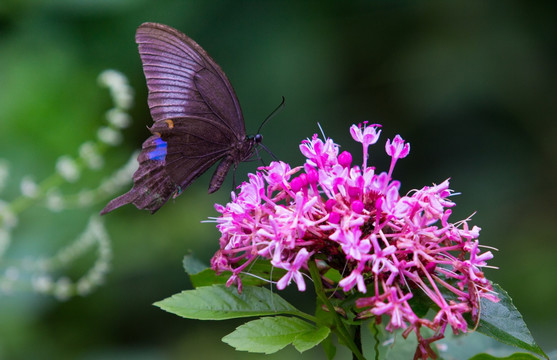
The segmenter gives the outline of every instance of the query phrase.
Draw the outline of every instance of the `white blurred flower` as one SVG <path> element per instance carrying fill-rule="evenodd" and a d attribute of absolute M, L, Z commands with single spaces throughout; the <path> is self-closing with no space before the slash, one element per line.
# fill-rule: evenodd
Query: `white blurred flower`
<path fill-rule="evenodd" d="M 70 182 L 74 182 L 79 179 L 80 173 L 79 168 L 76 163 L 75 160 L 70 157 L 65 155 L 59 158 L 56 163 L 56 170 L 66 181 Z"/>
<path fill-rule="evenodd" d="M 64 208 L 64 204 L 62 196 L 58 191 L 51 191 L 47 193 L 46 198 L 46 207 L 50 210 L 54 212 L 58 212 L 62 210 Z"/>
<path fill-rule="evenodd" d="M 0 159 L 0 192 L 5 186 L 8 178 L 9 172 L 9 164 L 6 160 L 2 159 Z"/>
<path fill-rule="evenodd" d="M 122 140 L 122 136 L 120 132 L 109 127 L 102 127 L 98 129 L 97 135 L 98 139 L 102 142 L 109 145 L 114 146 L 118 145 L 120 144 Z"/>
<path fill-rule="evenodd" d="M 23 177 L 20 184 L 20 188 L 22 195 L 29 198 L 33 198 L 37 197 L 38 193 L 38 186 L 30 176 L 26 176 L 24 177 Z"/>
<path fill-rule="evenodd" d="M 128 127 L 131 123 L 131 116 L 127 113 L 118 108 L 112 108 L 106 112 L 106 117 L 109 123 L 115 127 L 120 129 Z"/>
<path fill-rule="evenodd" d="M 88 167 L 92 169 L 97 170 L 101 168 L 104 164 L 104 160 L 100 154 L 98 148 L 96 144 L 90 141 L 89 141 L 82 144 L 79 149 L 79 155 L 85 162 Z"/>
<path fill-rule="evenodd" d="M 112 97 L 115 104 L 118 108 L 125 109 L 129 109 L 133 104 L 133 89 L 129 86 L 127 78 L 121 72 L 114 70 L 110 69 L 104 71 L 100 74 L 98 79 L 100 84 L 109 88 Z"/>

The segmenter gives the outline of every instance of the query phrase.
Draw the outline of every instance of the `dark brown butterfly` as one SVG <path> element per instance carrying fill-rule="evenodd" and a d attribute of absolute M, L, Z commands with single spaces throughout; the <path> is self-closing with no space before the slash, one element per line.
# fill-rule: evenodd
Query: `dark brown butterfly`
<path fill-rule="evenodd" d="M 144 142 L 138 159 L 139 167 L 133 176 L 134 184 L 130 191 L 110 201 L 100 214 L 105 214 L 130 202 L 140 209 L 146 209 L 154 213 L 171 197 L 176 197 L 196 179 L 218 161 L 222 159 L 210 181 L 209 194 L 220 188 L 230 168 L 252 157 L 256 145 L 262 141 L 260 134 L 250 137 L 246 136 L 243 117 L 239 103 L 231 84 L 222 70 L 198 44 L 184 34 L 168 26 L 155 23 L 143 23 L 137 30 L 135 39 L 138 46 L 148 89 L 148 103 L 154 123 L 149 129 L 153 135 Z"/>

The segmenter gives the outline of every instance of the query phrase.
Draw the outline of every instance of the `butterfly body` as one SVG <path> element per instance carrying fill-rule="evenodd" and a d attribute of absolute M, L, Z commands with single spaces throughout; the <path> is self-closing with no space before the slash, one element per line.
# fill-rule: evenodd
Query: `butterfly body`
<path fill-rule="evenodd" d="M 104 214 L 131 202 L 137 207 L 155 212 L 171 197 L 176 197 L 198 177 L 220 160 L 209 186 L 209 194 L 221 187 L 229 170 L 252 156 L 256 145 L 261 141 L 261 136 L 250 137 L 246 136 L 242 112 L 233 88 L 223 71 L 199 45 L 182 33 L 168 26 L 154 23 L 144 23 L 137 29 L 136 38 L 148 89 L 148 103 L 154 123 L 149 129 L 152 134 L 143 144 L 141 153 L 138 157 L 139 167 L 134 176 L 134 186 L 129 192 L 111 201 L 100 213 Z"/>

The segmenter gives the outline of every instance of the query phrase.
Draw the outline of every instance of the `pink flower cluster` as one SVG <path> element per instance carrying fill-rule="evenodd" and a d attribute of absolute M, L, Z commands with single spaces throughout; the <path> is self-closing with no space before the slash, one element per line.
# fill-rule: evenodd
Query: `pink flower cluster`
<path fill-rule="evenodd" d="M 281 290 L 294 281 L 300 291 L 305 291 L 308 261 L 317 261 L 323 273 L 331 267 L 341 273 L 341 280 L 328 288 L 340 288 L 345 293 L 360 292 L 355 310 L 359 318 L 388 316 L 387 330 L 404 329 L 404 337 L 415 331 L 419 341 L 416 358 L 436 357 L 428 344 L 442 337 L 447 324 L 456 333 L 468 330 L 463 314 L 471 313 L 473 319 L 478 319 L 480 298 L 498 301 L 481 269 L 493 256 L 490 251 L 481 253 L 478 241 L 480 227 L 468 225 L 468 219 L 453 223 L 448 221 L 455 203 L 448 199 L 452 193 L 447 180 L 438 185 L 424 187 L 400 196 L 400 182 L 391 178 L 396 162 L 408 155 L 411 146 L 398 135 L 392 140 L 387 140 L 385 149 L 391 160 L 389 171 L 377 173 L 374 167 L 368 166 L 368 147 L 378 141 L 381 132 L 380 125 L 362 124 L 350 128 L 351 136 L 363 146 L 363 166 L 352 166 L 352 155 L 346 151 L 339 153 L 339 146 L 330 139 L 321 140 L 316 135 L 300 144 L 300 151 L 306 158 L 305 165 L 294 168 L 283 162 L 274 162 L 249 177 L 249 181 L 242 184 L 238 195 L 232 193 L 232 201 L 225 206 L 215 205 L 221 215 L 216 221 L 221 232 L 220 249 L 212 259 L 212 268 L 219 273 L 226 271 L 233 272 L 227 285 L 236 284 L 241 291 L 240 273 L 244 271 L 258 258 L 269 259 L 273 267 L 287 271 L 276 285 Z M 432 319 L 417 317 L 409 301 L 417 291 L 430 298 L 438 312 Z M 423 326 L 433 329 L 436 335 L 428 339 L 421 337 L 420 330 Z"/>

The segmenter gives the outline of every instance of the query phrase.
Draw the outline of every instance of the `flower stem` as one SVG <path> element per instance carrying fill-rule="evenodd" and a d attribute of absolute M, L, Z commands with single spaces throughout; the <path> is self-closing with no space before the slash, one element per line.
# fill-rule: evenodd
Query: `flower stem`
<path fill-rule="evenodd" d="M 355 359 L 365 360 L 360 348 L 355 343 L 345 325 L 339 317 L 333 306 L 328 299 L 323 289 L 321 276 L 314 260 L 312 261 L 308 261 L 308 266 L 314 285 L 315 291 L 317 296 L 327 308 L 332 315 L 334 322 L 334 328 L 332 329 L 338 337 L 340 341 L 352 351 L 354 360 Z"/>

